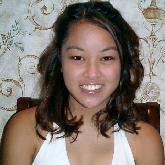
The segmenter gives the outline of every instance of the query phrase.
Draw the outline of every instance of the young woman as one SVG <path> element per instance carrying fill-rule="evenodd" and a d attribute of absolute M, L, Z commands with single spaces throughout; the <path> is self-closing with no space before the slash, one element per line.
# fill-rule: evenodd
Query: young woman
<path fill-rule="evenodd" d="M 139 44 L 137 35 L 122 17 L 118 11 L 108 2 L 90 1 L 92 2 L 79 3 L 68 6 L 55 22 L 53 29 L 55 34 L 51 43 L 40 58 L 39 71 L 43 74 L 43 85 L 41 97 L 41 103 L 36 107 L 22 111 L 13 116 L 5 128 L 2 144 L 3 151 L 2 156 L 2 164 L 7 165 L 106 165 L 163 165 L 163 146 L 158 132 L 151 126 L 143 122 L 137 120 L 135 114 L 135 108 L 133 102 L 136 90 L 138 88 L 143 77 L 143 68 L 139 60 Z"/>

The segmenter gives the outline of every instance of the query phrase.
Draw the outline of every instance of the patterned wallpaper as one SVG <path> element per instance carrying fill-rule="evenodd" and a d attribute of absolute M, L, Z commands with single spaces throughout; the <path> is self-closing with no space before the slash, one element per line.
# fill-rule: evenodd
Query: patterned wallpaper
<path fill-rule="evenodd" d="M 40 54 L 48 44 L 52 37 L 51 28 L 53 23 L 57 16 L 67 4 L 78 2 L 84 0 L 11 0 L 0 0 L 0 137 L 4 126 L 9 118 L 16 110 L 16 102 L 17 98 L 24 96 L 37 97 L 39 92 L 39 88 L 37 84 L 40 76 L 36 69 L 36 68 Z M 145 69 L 145 77 L 141 87 L 137 93 L 136 101 L 139 102 L 156 101 L 160 103 L 161 107 L 161 135 L 165 144 L 165 124 L 164 126 L 165 118 L 165 65 L 165 0 L 121 0 L 110 0 L 113 5 L 120 10 L 125 19 L 129 22 L 140 37 L 140 57 Z"/>

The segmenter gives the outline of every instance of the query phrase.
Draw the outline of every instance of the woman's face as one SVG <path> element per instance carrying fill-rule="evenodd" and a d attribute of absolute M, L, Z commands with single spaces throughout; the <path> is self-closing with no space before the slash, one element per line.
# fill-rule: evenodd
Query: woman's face
<path fill-rule="evenodd" d="M 119 56 L 116 45 L 110 33 L 98 26 L 88 22 L 82 21 L 78 21 L 80 22 L 75 23 L 70 27 L 68 36 L 62 47 L 62 66 L 61 70 L 63 74 L 65 84 L 70 94 L 69 98 L 69 102 L 72 108 L 84 108 L 95 109 L 99 110 L 105 107 L 107 102 L 109 101 L 111 95 L 117 87 L 120 79 L 120 61 Z"/>

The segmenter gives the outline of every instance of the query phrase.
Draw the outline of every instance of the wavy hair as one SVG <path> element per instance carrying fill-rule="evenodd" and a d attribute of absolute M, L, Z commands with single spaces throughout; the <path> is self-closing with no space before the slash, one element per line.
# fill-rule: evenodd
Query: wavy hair
<path fill-rule="evenodd" d="M 112 35 L 118 50 L 121 63 L 121 75 L 119 84 L 116 90 L 115 90 L 106 106 L 106 108 L 101 110 L 92 117 L 93 121 L 101 134 L 108 138 L 107 131 L 117 123 L 118 123 L 120 129 L 133 133 L 137 133 L 138 128 L 136 125 L 137 120 L 135 114 L 135 107 L 133 101 L 135 97 L 135 93 L 142 80 L 144 72 L 143 67 L 139 59 L 139 38 L 129 24 L 124 20 L 119 11 L 114 8 L 109 2 L 93 1 L 89 1 L 91 2 L 77 3 L 67 6 L 63 12 L 58 17 L 53 26 L 54 37 L 49 45 L 42 54 L 39 63 L 39 71 L 42 75 L 43 80 L 41 96 L 41 102 L 37 108 L 36 113 L 36 123 L 37 125 L 36 130 L 38 134 L 42 136 L 39 130 L 42 129 L 50 132 L 53 134 L 57 134 L 63 132 L 65 137 L 72 136 L 75 132 L 75 135 L 78 135 L 80 126 L 83 124 L 83 118 L 77 119 L 77 117 L 68 118 L 68 115 L 71 114 L 68 101 L 69 93 L 64 83 L 63 76 L 61 72 L 61 50 L 64 42 L 68 36 L 68 32 L 71 25 L 78 21 L 82 20 L 87 21 L 108 31 Z M 59 126 L 57 130 L 52 126 L 54 122 Z"/>

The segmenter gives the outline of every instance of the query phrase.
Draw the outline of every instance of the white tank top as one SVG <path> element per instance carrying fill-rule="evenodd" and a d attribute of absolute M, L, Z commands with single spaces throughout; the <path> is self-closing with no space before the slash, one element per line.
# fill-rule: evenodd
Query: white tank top
<path fill-rule="evenodd" d="M 66 147 L 65 138 L 54 138 L 51 142 L 51 135 L 52 134 L 48 133 L 46 139 L 43 143 L 41 147 L 32 164 L 33 165 L 70 165 L 67 153 Z M 125 133 L 123 130 L 119 130 L 118 132 L 114 132 L 114 152 L 111 165 L 135 165 L 135 163 L 133 155 L 129 144 Z M 117 127 L 115 124 L 115 128 Z"/>

